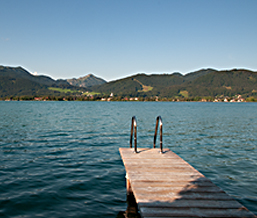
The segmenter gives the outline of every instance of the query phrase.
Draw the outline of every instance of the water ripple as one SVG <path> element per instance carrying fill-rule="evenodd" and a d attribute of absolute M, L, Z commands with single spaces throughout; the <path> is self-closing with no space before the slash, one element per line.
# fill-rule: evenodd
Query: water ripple
<path fill-rule="evenodd" d="M 257 141 L 257 116 L 255 103 L 231 104 L 198 103 L 114 102 L 0 102 L 0 112 L 2 116 L 0 122 L 0 217 L 9 217 L 116 217 L 120 211 L 126 211 L 125 171 L 118 152 L 118 147 L 128 147 L 130 131 L 131 117 L 136 114 L 138 123 L 138 147 L 152 147 L 155 121 L 156 115 L 162 115 L 164 126 L 164 147 L 169 148 L 181 156 L 229 194 L 237 199 L 257 215 L 257 157 L 256 153 Z"/>

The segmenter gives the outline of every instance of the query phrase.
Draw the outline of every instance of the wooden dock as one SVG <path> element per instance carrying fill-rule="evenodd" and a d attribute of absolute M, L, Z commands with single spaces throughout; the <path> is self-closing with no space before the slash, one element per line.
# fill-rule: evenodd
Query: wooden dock
<path fill-rule="evenodd" d="M 134 153 L 132 148 L 120 148 L 119 150 L 126 170 L 127 186 L 128 192 L 133 192 L 136 201 L 142 217 L 146 218 L 155 217 L 256 217 L 256 216 L 214 184 L 202 174 L 177 155 L 168 149 L 164 149 L 162 155 L 159 149 L 138 149 L 138 153 Z"/>

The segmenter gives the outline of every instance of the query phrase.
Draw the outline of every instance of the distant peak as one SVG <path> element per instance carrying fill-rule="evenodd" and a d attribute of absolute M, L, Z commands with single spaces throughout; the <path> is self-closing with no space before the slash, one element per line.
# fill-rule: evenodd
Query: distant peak
<path fill-rule="evenodd" d="M 69 79 L 66 81 L 72 85 L 77 86 L 88 87 L 96 85 L 100 85 L 104 83 L 106 83 L 106 81 L 102 79 L 97 77 L 90 73 L 90 74 L 77 78 L 79 79 L 73 78 L 74 79 Z"/>
<path fill-rule="evenodd" d="M 96 77 L 92 74 L 90 74 L 77 78 L 80 79 L 86 79 L 92 77 Z"/>

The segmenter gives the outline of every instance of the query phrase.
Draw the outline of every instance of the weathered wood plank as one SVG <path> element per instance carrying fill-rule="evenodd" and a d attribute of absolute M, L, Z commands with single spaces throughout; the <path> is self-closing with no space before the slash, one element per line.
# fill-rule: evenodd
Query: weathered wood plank
<path fill-rule="evenodd" d="M 155 202 L 157 201 L 151 202 L 152 201 L 146 202 L 140 202 L 139 205 L 141 207 L 160 208 L 210 208 L 214 209 L 215 208 L 220 209 L 224 208 L 231 209 L 236 209 L 244 207 L 239 203 L 237 201 L 231 200 L 225 201 L 219 200 L 221 201 L 211 200 L 188 200 L 182 199 L 180 200 L 179 200 L 171 202 Z"/>
<path fill-rule="evenodd" d="M 133 185 L 133 190 L 139 193 L 145 193 L 149 194 L 158 193 L 166 193 L 170 192 L 183 194 L 184 193 L 223 193 L 225 192 L 221 189 L 215 186 L 203 187 L 197 187 L 193 188 L 191 185 L 190 188 L 178 187 L 175 186 L 171 187 L 144 187 L 146 186 L 141 187 L 139 186 Z"/>
<path fill-rule="evenodd" d="M 175 216 L 180 217 L 180 216 L 185 217 L 254 217 L 254 215 L 250 213 L 247 209 L 243 208 L 235 209 L 210 209 L 190 208 L 175 208 L 177 209 L 171 208 L 146 208 L 144 207 L 140 209 L 143 217 L 157 217 L 155 216 L 162 217 L 171 217 Z"/>
<path fill-rule="evenodd" d="M 120 153 L 127 172 L 127 183 L 130 189 L 133 193 L 141 213 L 141 216 L 145 218 L 156 217 L 256 217 L 256 216 L 214 184 L 202 174 L 189 164 L 177 155 L 168 149 L 164 149 L 164 153 L 160 154 L 159 149 L 154 149 L 138 148 L 139 153 L 134 153 L 133 149 L 125 148 L 120 148 Z"/>
<path fill-rule="evenodd" d="M 178 193 L 171 193 L 160 194 L 156 193 L 154 194 L 142 193 L 138 193 L 133 191 L 134 194 L 136 199 L 137 203 L 142 202 L 148 201 L 169 202 L 173 202 L 173 201 L 182 199 L 189 200 L 220 200 L 224 201 L 225 200 L 235 200 L 230 196 L 229 195 L 222 193 L 214 193 L 216 194 L 208 193 L 190 193 L 182 195 Z"/>
<path fill-rule="evenodd" d="M 176 181 L 187 181 L 189 182 L 197 180 L 202 178 L 205 179 L 204 177 L 197 175 L 182 175 L 178 176 L 174 175 L 167 176 L 161 175 L 163 176 L 155 175 L 147 176 L 139 174 L 140 175 L 136 175 L 128 173 L 127 175 L 129 175 L 129 179 L 133 181 L 171 181 L 169 182 Z"/>
<path fill-rule="evenodd" d="M 188 185 L 188 181 L 183 181 L 185 182 L 180 181 L 176 181 L 172 182 L 168 181 L 139 181 L 133 182 L 133 187 L 146 187 L 150 188 L 157 187 L 179 187 L 183 188 L 186 187 L 190 189 L 190 188 L 203 187 L 211 187 L 216 186 L 208 180 L 206 181 L 193 181 L 189 184 Z"/>

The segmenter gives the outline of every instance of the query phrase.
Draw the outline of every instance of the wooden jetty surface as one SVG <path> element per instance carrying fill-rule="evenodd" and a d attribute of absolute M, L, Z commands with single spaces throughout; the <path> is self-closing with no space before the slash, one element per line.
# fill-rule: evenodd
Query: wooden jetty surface
<path fill-rule="evenodd" d="M 253 217 L 257 217 L 238 202 L 227 194 L 221 189 L 214 184 L 202 174 L 173 152 L 168 149 L 164 149 L 162 155 L 158 149 L 138 149 L 138 153 L 134 153 L 132 148 L 121 148 L 119 150 L 126 170 L 127 186 L 128 192 L 133 192 L 142 217 L 146 218 L 157 217 Z"/>

